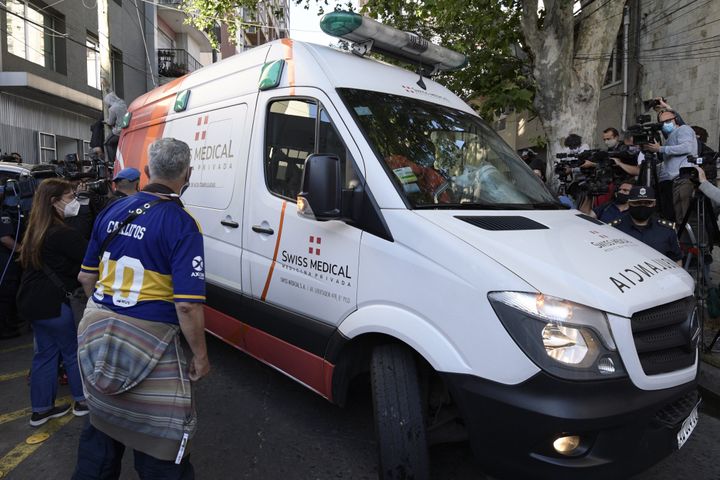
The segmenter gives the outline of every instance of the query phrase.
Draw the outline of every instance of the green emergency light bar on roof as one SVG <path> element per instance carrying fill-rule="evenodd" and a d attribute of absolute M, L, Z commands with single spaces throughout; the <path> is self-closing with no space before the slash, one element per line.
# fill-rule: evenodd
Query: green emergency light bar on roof
<path fill-rule="evenodd" d="M 413 33 L 399 30 L 353 12 L 336 11 L 323 16 L 320 23 L 321 28 L 326 34 L 344 39 L 357 44 L 353 52 L 362 55 L 372 50 L 411 64 L 428 66 L 437 71 L 443 71 L 459 69 L 467 65 L 467 56 L 433 43 Z"/>

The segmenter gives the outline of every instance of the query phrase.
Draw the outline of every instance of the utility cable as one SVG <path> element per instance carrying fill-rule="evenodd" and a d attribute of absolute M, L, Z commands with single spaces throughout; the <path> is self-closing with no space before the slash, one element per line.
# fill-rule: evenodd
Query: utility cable
<path fill-rule="evenodd" d="M 136 8 L 136 12 L 138 21 L 138 26 L 139 26 L 142 38 L 150 74 L 154 87 L 158 86 L 157 80 L 156 82 L 155 77 L 152 73 L 153 72 L 148 49 L 145 32 L 142 25 L 142 21 L 141 21 L 139 8 L 136 0 L 133 0 Z"/>

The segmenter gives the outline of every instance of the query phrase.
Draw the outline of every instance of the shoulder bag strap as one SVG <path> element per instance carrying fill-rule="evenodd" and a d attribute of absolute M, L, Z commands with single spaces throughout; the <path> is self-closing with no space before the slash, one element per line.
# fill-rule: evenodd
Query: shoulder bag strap
<path fill-rule="evenodd" d="M 99 250 L 99 256 L 101 257 L 109 245 L 125 226 L 144 213 L 153 206 L 162 202 L 170 201 L 170 199 L 161 197 L 147 203 L 142 206 L 132 211 L 104 240 Z"/>
<path fill-rule="evenodd" d="M 66 287 L 62 281 L 52 269 L 45 264 L 43 266 L 43 271 L 46 275 L 52 282 L 55 286 L 62 290 L 66 298 L 70 298 L 72 296 L 72 292 L 67 291 Z"/>

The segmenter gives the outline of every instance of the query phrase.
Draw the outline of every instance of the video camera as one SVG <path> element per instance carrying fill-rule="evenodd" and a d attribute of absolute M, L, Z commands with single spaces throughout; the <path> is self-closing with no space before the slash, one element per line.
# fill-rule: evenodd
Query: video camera
<path fill-rule="evenodd" d="M 91 155 L 87 160 L 79 161 L 77 154 L 72 153 L 65 156 L 64 160 L 54 160 L 50 162 L 54 167 L 54 172 L 60 177 L 72 181 L 79 181 L 85 184 L 88 191 L 101 196 L 107 195 L 109 188 L 108 186 L 109 174 L 112 168 L 108 163 L 95 154 Z"/>
<path fill-rule="evenodd" d="M 688 155 L 687 157 L 687 161 L 702 168 L 708 180 L 713 181 L 717 176 L 717 161 L 720 154 L 714 153 L 708 157 Z M 687 178 L 696 183 L 699 182 L 698 171 L 693 167 L 681 167 L 679 170 L 679 178 Z"/>
<path fill-rule="evenodd" d="M 28 214 L 30 210 L 34 193 L 40 181 L 32 176 L 28 175 L 22 175 L 16 179 L 12 178 L 6 180 L 2 186 L 3 196 L 2 205 L 14 211 L 18 210 L 23 214 Z"/>
<path fill-rule="evenodd" d="M 576 175 L 566 190 L 571 195 L 583 194 L 593 196 L 600 196 L 608 193 L 610 183 L 616 183 L 627 174 L 617 166 L 612 158 L 619 158 L 624 163 L 637 164 L 637 156 L 639 152 L 624 151 L 610 151 L 594 149 L 582 151 L 576 154 L 562 153 L 555 155 L 559 160 L 554 171 L 558 176 L 561 183 L 566 184 L 570 181 L 568 170 L 579 167 L 581 175 Z M 593 162 L 596 166 L 581 167 L 587 161 Z"/>
<path fill-rule="evenodd" d="M 637 124 L 628 127 L 626 134 L 633 137 L 633 144 L 641 146 L 656 142 L 660 143 L 661 139 L 662 123 L 652 121 L 651 115 L 640 115 L 636 118 Z"/>

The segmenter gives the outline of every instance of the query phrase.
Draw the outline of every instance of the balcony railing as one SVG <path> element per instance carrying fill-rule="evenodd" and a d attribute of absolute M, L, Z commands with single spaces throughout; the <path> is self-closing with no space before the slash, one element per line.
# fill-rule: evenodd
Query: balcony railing
<path fill-rule="evenodd" d="M 167 77 L 179 77 L 194 71 L 204 66 L 193 57 L 185 49 L 161 49 L 157 51 L 158 59 L 158 72 L 160 76 Z"/>

